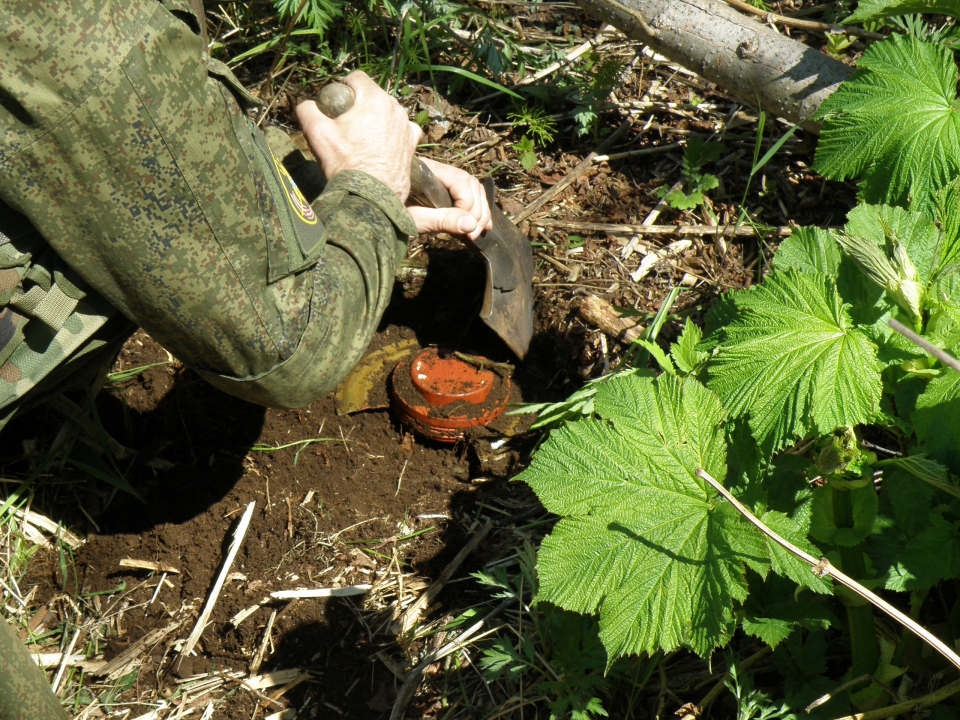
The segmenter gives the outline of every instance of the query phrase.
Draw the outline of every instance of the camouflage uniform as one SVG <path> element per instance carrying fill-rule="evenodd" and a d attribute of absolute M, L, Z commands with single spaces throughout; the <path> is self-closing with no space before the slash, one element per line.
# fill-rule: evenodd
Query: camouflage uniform
<path fill-rule="evenodd" d="M 0 620 L 0 720 L 67 720 L 68 716 L 50 690 L 43 675 L 26 652 L 18 637 L 5 621 Z"/>
<path fill-rule="evenodd" d="M 60 375 L 65 362 L 76 365 L 107 347 L 136 323 L 211 383 L 230 393 L 266 406 L 300 407 L 333 388 L 364 352 L 390 297 L 396 264 L 416 226 L 392 190 L 368 175 L 351 170 L 334 176 L 313 204 L 307 202 L 245 112 L 257 102 L 224 65 L 207 56 L 198 18 L 183 0 L 0 0 L 0 416 L 0 426 L 24 402 Z M 6 704 L 0 684 L 0 720 L 20 716 Z M 14 652 L 0 632 L 0 660 Z M 31 718 L 60 717 L 37 712 Z"/>

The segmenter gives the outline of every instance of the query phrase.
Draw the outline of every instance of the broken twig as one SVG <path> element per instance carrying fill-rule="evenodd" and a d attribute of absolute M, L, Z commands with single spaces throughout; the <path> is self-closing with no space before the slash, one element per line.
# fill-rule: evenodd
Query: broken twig
<path fill-rule="evenodd" d="M 188 657 L 195 647 L 208 622 L 226 578 L 240 548 L 250 523 L 256 502 L 250 502 L 237 526 L 226 558 L 201 614 L 192 632 L 185 642 L 180 653 L 181 658 Z"/>
<path fill-rule="evenodd" d="M 430 603 L 434 600 L 462 563 L 487 535 L 492 527 L 492 522 L 488 521 L 474 535 L 446 567 L 441 574 L 407 609 L 404 613 L 392 626 L 392 631 L 398 634 L 405 634 L 417 623 L 422 613 Z"/>

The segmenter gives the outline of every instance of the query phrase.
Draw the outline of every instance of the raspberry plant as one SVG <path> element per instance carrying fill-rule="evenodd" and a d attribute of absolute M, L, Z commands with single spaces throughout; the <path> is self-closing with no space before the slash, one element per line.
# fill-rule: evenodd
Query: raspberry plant
<path fill-rule="evenodd" d="M 842 232 L 802 228 L 780 245 L 763 285 L 725 295 L 709 313 L 703 332 L 689 322 L 669 355 L 653 353 L 662 372 L 656 379 L 641 371 L 621 372 L 593 383 L 593 410 L 553 431 L 521 478 L 560 519 L 538 552 L 539 599 L 568 610 L 599 615 L 600 635 L 610 664 L 619 656 L 685 647 L 705 657 L 729 641 L 737 627 L 773 646 L 787 642 L 789 654 L 800 658 L 805 645 L 791 636 L 798 625 L 811 631 L 842 624 L 850 643 L 851 678 L 870 673 L 884 685 L 901 675 L 906 635 L 896 644 L 876 637 L 872 607 L 824 580 L 764 537 L 694 472 L 700 467 L 718 479 L 767 526 L 816 557 L 822 555 L 867 587 L 906 594 L 917 615 L 931 587 L 960 573 L 960 377 L 889 328 L 894 318 L 955 355 L 960 351 L 960 120 L 956 95 L 957 69 L 949 49 L 912 36 L 893 36 L 866 49 L 856 74 L 819 109 L 823 127 L 815 166 L 830 178 L 859 177 L 862 203 L 850 212 Z M 922 10 L 958 15 L 956 1 L 873 0 L 860 4 L 856 20 L 882 18 Z M 861 710 L 887 702 L 877 684 L 856 687 L 850 701 Z M 809 701 L 817 680 L 806 675 L 790 706 Z M 817 598 L 831 594 L 841 601 L 830 607 Z"/>

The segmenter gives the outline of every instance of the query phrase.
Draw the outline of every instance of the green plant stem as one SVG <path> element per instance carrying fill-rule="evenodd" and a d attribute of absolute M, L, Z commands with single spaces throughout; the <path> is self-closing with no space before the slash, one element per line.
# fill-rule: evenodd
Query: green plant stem
<path fill-rule="evenodd" d="M 852 663 L 852 675 L 856 677 L 867 674 L 872 675 L 876 670 L 880 660 L 872 606 L 867 603 L 856 606 L 845 605 L 850 635 Z M 844 572 L 854 579 L 862 579 L 867 575 L 862 544 L 850 547 L 840 547 L 840 556 Z M 850 528 L 854 527 L 852 504 L 849 491 L 830 488 L 833 494 L 834 520 L 838 528 Z"/>

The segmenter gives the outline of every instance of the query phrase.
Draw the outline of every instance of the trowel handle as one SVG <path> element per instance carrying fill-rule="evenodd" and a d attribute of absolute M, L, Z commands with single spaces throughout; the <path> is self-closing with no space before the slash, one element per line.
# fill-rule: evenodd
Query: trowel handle
<path fill-rule="evenodd" d="M 436 208 L 453 207 L 453 201 L 448 191 L 436 178 L 430 169 L 419 158 L 414 157 L 411 166 L 411 197 L 422 206 Z M 348 85 L 332 82 L 323 87 L 315 100 L 320 110 L 333 120 L 352 108 L 355 99 L 355 93 Z"/>

